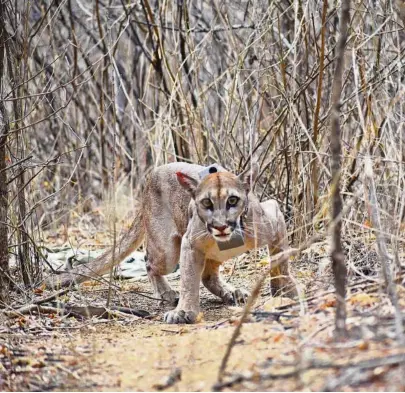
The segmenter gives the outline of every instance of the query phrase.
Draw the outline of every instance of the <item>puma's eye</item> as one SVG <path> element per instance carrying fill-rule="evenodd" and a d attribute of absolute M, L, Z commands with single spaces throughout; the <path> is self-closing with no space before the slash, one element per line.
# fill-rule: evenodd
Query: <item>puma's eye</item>
<path fill-rule="evenodd" d="M 208 209 L 212 209 L 213 205 L 211 200 L 207 198 L 206 198 L 202 200 L 201 203 L 204 207 Z"/>
<path fill-rule="evenodd" d="M 239 198 L 235 196 L 230 196 L 232 197 L 229 197 L 227 202 L 230 207 L 235 207 L 239 200 Z"/>

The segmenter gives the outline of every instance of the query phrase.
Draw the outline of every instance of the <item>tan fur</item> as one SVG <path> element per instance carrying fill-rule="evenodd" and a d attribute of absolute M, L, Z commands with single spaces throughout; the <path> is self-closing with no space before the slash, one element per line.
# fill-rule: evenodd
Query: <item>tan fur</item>
<path fill-rule="evenodd" d="M 243 303 L 249 294 L 243 290 L 237 290 L 222 281 L 219 274 L 219 268 L 222 262 L 256 247 L 269 246 L 270 252 L 274 253 L 284 250 L 288 247 L 285 223 L 281 212 L 276 202 L 272 200 L 261 203 L 250 191 L 247 179 L 253 180 L 248 173 L 238 177 L 222 169 L 219 173 L 209 175 L 200 182 L 197 175 L 204 167 L 183 163 L 173 163 L 156 168 L 149 177 L 143 195 L 141 208 L 131 227 L 118 244 L 113 262 L 111 249 L 87 265 L 83 265 L 73 271 L 56 276 L 56 280 L 60 286 L 67 286 L 73 281 L 78 283 L 97 277 L 109 271 L 113 264 L 117 264 L 128 255 L 139 247 L 145 236 L 147 255 L 147 272 L 156 296 L 171 303 L 176 303 L 177 293 L 171 289 L 164 275 L 172 272 L 180 260 L 180 299 L 176 309 L 166 313 L 165 320 L 169 323 L 194 323 L 199 311 L 199 290 L 200 280 L 214 294 L 220 297 L 227 303 Z M 244 213 L 244 202 L 247 198 L 248 204 L 247 216 L 243 217 L 245 245 L 242 247 L 220 252 L 213 234 L 217 229 L 207 229 L 210 224 L 217 225 L 240 219 Z M 286 291 L 295 294 L 295 287 L 290 277 L 287 263 L 280 268 L 282 276 L 272 280 L 272 293 L 279 294 Z M 228 209 L 226 202 L 230 195 L 236 195 L 241 198 L 236 209 Z M 201 198 L 211 197 L 215 207 L 211 210 L 204 209 L 201 204 Z M 176 176 L 177 171 L 182 173 L 181 177 Z M 55 286 L 55 280 L 48 282 Z"/>

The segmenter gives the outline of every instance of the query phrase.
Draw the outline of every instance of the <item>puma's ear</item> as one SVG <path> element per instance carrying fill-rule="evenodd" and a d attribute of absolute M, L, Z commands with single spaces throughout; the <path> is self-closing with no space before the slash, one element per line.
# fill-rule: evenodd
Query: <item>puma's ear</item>
<path fill-rule="evenodd" d="M 178 171 L 179 172 L 176 172 L 177 179 L 180 185 L 190 193 L 193 199 L 195 195 L 195 191 L 199 183 L 197 180 L 182 172 Z"/>
<path fill-rule="evenodd" d="M 239 175 L 238 174 L 238 179 L 244 184 L 246 191 L 250 191 L 253 186 L 259 172 L 259 166 L 257 162 L 253 162 L 252 164 L 248 166 L 248 168 Z"/>

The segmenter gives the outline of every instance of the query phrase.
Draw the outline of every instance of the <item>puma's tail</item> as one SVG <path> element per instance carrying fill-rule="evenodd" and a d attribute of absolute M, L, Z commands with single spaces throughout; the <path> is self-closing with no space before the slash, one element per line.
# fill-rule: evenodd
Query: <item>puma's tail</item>
<path fill-rule="evenodd" d="M 67 272 L 53 276 L 45 282 L 47 287 L 65 287 L 75 283 L 81 283 L 91 279 L 99 278 L 101 276 L 109 272 L 111 268 L 118 264 L 141 245 L 144 237 L 144 227 L 142 210 L 140 210 L 136 216 L 128 231 L 124 235 L 117 243 L 115 249 L 111 248 L 95 259 L 85 264 L 79 266 Z"/>

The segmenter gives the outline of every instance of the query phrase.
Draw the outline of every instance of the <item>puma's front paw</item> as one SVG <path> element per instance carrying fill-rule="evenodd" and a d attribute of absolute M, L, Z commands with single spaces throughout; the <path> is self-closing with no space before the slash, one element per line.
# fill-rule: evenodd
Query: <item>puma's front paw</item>
<path fill-rule="evenodd" d="M 192 324 L 196 322 L 197 317 L 197 313 L 192 311 L 187 311 L 175 309 L 165 313 L 164 317 L 164 321 L 167 323 L 172 324 Z"/>
<path fill-rule="evenodd" d="M 246 303 L 249 296 L 249 292 L 243 289 L 233 289 L 225 291 L 220 295 L 225 304 L 234 305 L 238 306 Z"/>

